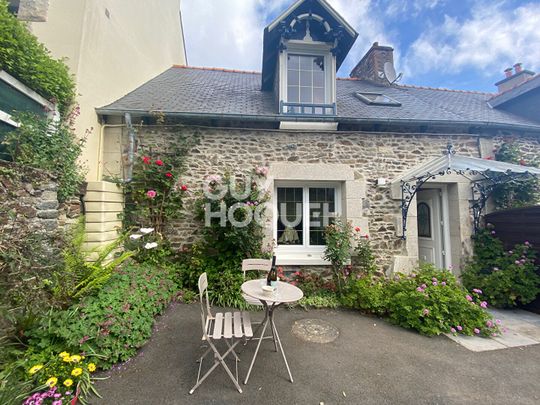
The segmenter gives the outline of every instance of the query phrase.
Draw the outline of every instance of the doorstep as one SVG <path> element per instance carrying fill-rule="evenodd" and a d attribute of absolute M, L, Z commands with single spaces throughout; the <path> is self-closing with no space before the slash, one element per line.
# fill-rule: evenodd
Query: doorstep
<path fill-rule="evenodd" d="M 504 349 L 514 347 L 528 346 L 540 343 L 540 315 L 522 310 L 496 310 L 490 309 L 489 311 L 495 319 L 500 319 L 505 330 L 500 336 L 487 338 L 472 336 L 445 334 L 445 336 L 469 350 L 476 352 L 496 350 Z"/>

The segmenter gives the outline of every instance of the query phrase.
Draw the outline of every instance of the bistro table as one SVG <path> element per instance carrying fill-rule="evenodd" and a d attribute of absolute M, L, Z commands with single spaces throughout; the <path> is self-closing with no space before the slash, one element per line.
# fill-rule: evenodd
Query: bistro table
<path fill-rule="evenodd" d="M 290 381 L 293 382 L 292 376 L 282 345 L 274 320 L 274 310 L 283 303 L 291 303 L 300 300 L 303 296 L 303 292 L 297 287 L 291 284 L 280 281 L 278 281 L 276 289 L 272 293 L 266 292 L 261 288 L 266 284 L 266 279 L 258 279 L 244 282 L 241 287 L 242 292 L 247 295 L 260 300 L 265 309 L 265 316 L 258 329 L 262 326 L 262 331 L 252 360 L 245 379 L 244 384 L 247 384 L 262 341 L 268 324 L 271 324 L 273 342 L 276 351 L 278 351 L 278 345 L 280 350 L 289 375 Z"/>

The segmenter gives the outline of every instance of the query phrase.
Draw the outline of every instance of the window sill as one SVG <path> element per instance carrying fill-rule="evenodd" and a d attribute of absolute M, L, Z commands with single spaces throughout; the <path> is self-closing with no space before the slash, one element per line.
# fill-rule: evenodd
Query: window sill
<path fill-rule="evenodd" d="M 330 265 L 331 263 L 323 258 L 323 252 L 300 252 L 298 251 L 294 252 L 280 251 L 279 246 L 276 250 L 276 265 Z"/>

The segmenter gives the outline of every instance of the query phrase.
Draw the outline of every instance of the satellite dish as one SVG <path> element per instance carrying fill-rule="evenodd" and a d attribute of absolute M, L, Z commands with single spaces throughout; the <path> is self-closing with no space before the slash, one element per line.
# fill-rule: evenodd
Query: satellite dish
<path fill-rule="evenodd" d="M 396 72 L 392 63 L 390 62 L 385 62 L 384 65 L 383 69 L 384 71 L 384 75 L 387 81 L 391 84 L 395 83 L 397 81 L 401 78 L 402 74 L 396 75 Z"/>

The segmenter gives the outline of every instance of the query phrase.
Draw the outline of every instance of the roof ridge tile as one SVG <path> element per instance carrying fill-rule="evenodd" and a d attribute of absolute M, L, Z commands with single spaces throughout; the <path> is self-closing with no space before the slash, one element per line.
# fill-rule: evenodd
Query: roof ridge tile
<path fill-rule="evenodd" d="M 425 86 L 412 85 L 408 84 L 400 84 L 395 86 L 399 87 L 410 88 L 420 89 L 433 90 L 451 92 L 461 93 L 472 94 L 493 95 L 495 93 L 470 90 L 451 89 L 445 88 L 441 88 Z"/>
<path fill-rule="evenodd" d="M 174 64 L 173 63 L 172 68 L 191 69 L 196 70 L 217 71 L 234 73 L 253 74 L 261 74 L 261 72 L 257 71 L 252 71 L 244 70 L 232 69 L 215 67 L 211 67 L 191 66 L 178 64 Z"/>

